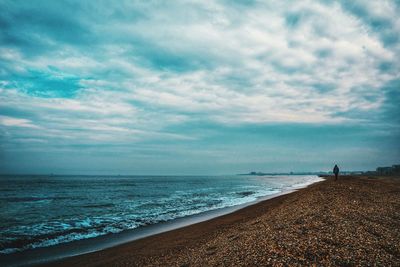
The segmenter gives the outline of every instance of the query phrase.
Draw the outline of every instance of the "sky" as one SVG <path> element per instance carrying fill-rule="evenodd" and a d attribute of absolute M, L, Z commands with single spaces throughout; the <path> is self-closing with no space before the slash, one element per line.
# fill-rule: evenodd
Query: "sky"
<path fill-rule="evenodd" d="M 372 170 L 378 167 L 400 163 L 400 1 L 203 1 L 44 1 L 0 0 L 0 174 L 156 174 L 163 175 L 186 174 L 232 174 L 253 171 L 276 172 L 301 171 L 330 171 L 336 162 L 342 170 Z"/>

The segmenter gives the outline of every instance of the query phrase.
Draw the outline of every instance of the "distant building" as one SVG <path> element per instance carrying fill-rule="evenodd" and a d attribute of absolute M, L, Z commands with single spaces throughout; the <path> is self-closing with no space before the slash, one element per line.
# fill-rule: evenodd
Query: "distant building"
<path fill-rule="evenodd" d="M 399 174 L 400 174 L 400 165 L 398 164 L 394 165 L 390 166 L 392 167 L 380 167 L 376 168 L 376 173 L 382 175 Z"/>
<path fill-rule="evenodd" d="M 392 167 L 378 167 L 377 169 L 376 167 L 376 172 L 379 174 L 392 174 L 393 172 L 393 171 Z"/>
<path fill-rule="evenodd" d="M 400 173 L 400 165 L 393 165 L 392 168 L 392 172 L 398 174 Z"/>

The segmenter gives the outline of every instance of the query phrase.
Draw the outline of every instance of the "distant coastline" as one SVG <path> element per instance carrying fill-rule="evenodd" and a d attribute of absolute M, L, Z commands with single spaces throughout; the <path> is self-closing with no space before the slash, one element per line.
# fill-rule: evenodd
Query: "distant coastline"
<path fill-rule="evenodd" d="M 369 170 L 370 171 L 347 171 L 345 170 L 340 172 L 341 175 L 395 175 L 400 174 L 400 164 L 393 164 L 392 166 L 378 167 L 373 171 Z M 332 171 L 314 171 L 296 172 L 290 171 L 292 172 L 266 172 L 256 171 L 252 171 L 248 173 L 236 174 L 239 175 L 243 175 L 262 176 L 266 176 L 289 175 L 316 175 L 321 177 L 325 177 L 331 175 L 332 175 Z"/>
<path fill-rule="evenodd" d="M 257 172 L 251 171 L 253 172 L 245 173 L 238 174 L 236 175 L 245 176 L 249 176 L 247 175 L 254 176 L 276 176 L 295 175 L 314 175 L 323 177 L 324 176 L 328 176 L 332 174 L 332 172 L 321 171 L 311 172 L 263 172 Z M 340 173 L 343 175 L 360 175 L 364 173 L 366 173 L 362 171 L 344 171 Z"/>

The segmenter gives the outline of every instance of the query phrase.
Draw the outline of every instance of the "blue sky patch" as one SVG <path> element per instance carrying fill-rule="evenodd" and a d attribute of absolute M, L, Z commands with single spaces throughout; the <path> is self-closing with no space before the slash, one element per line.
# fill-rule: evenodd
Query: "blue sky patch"
<path fill-rule="evenodd" d="M 49 67 L 49 71 L 29 70 L 25 75 L 10 77 L 8 88 L 16 88 L 20 91 L 26 94 L 37 97 L 54 98 L 60 97 L 63 98 L 70 98 L 74 97 L 79 90 L 83 88 L 79 83 L 80 79 L 72 75 L 67 75 L 63 73 L 57 71 Z"/>

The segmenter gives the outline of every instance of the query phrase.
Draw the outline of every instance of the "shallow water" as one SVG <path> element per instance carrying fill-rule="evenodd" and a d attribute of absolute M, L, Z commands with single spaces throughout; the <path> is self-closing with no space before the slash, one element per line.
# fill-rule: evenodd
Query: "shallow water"
<path fill-rule="evenodd" d="M 7 254 L 39 247 L 45 247 L 77 240 L 90 238 L 112 233 L 118 233 L 123 231 L 204 212 L 248 203 L 263 197 L 305 185 L 320 180 L 315 176 L 0 176 L 0 253 Z"/>

